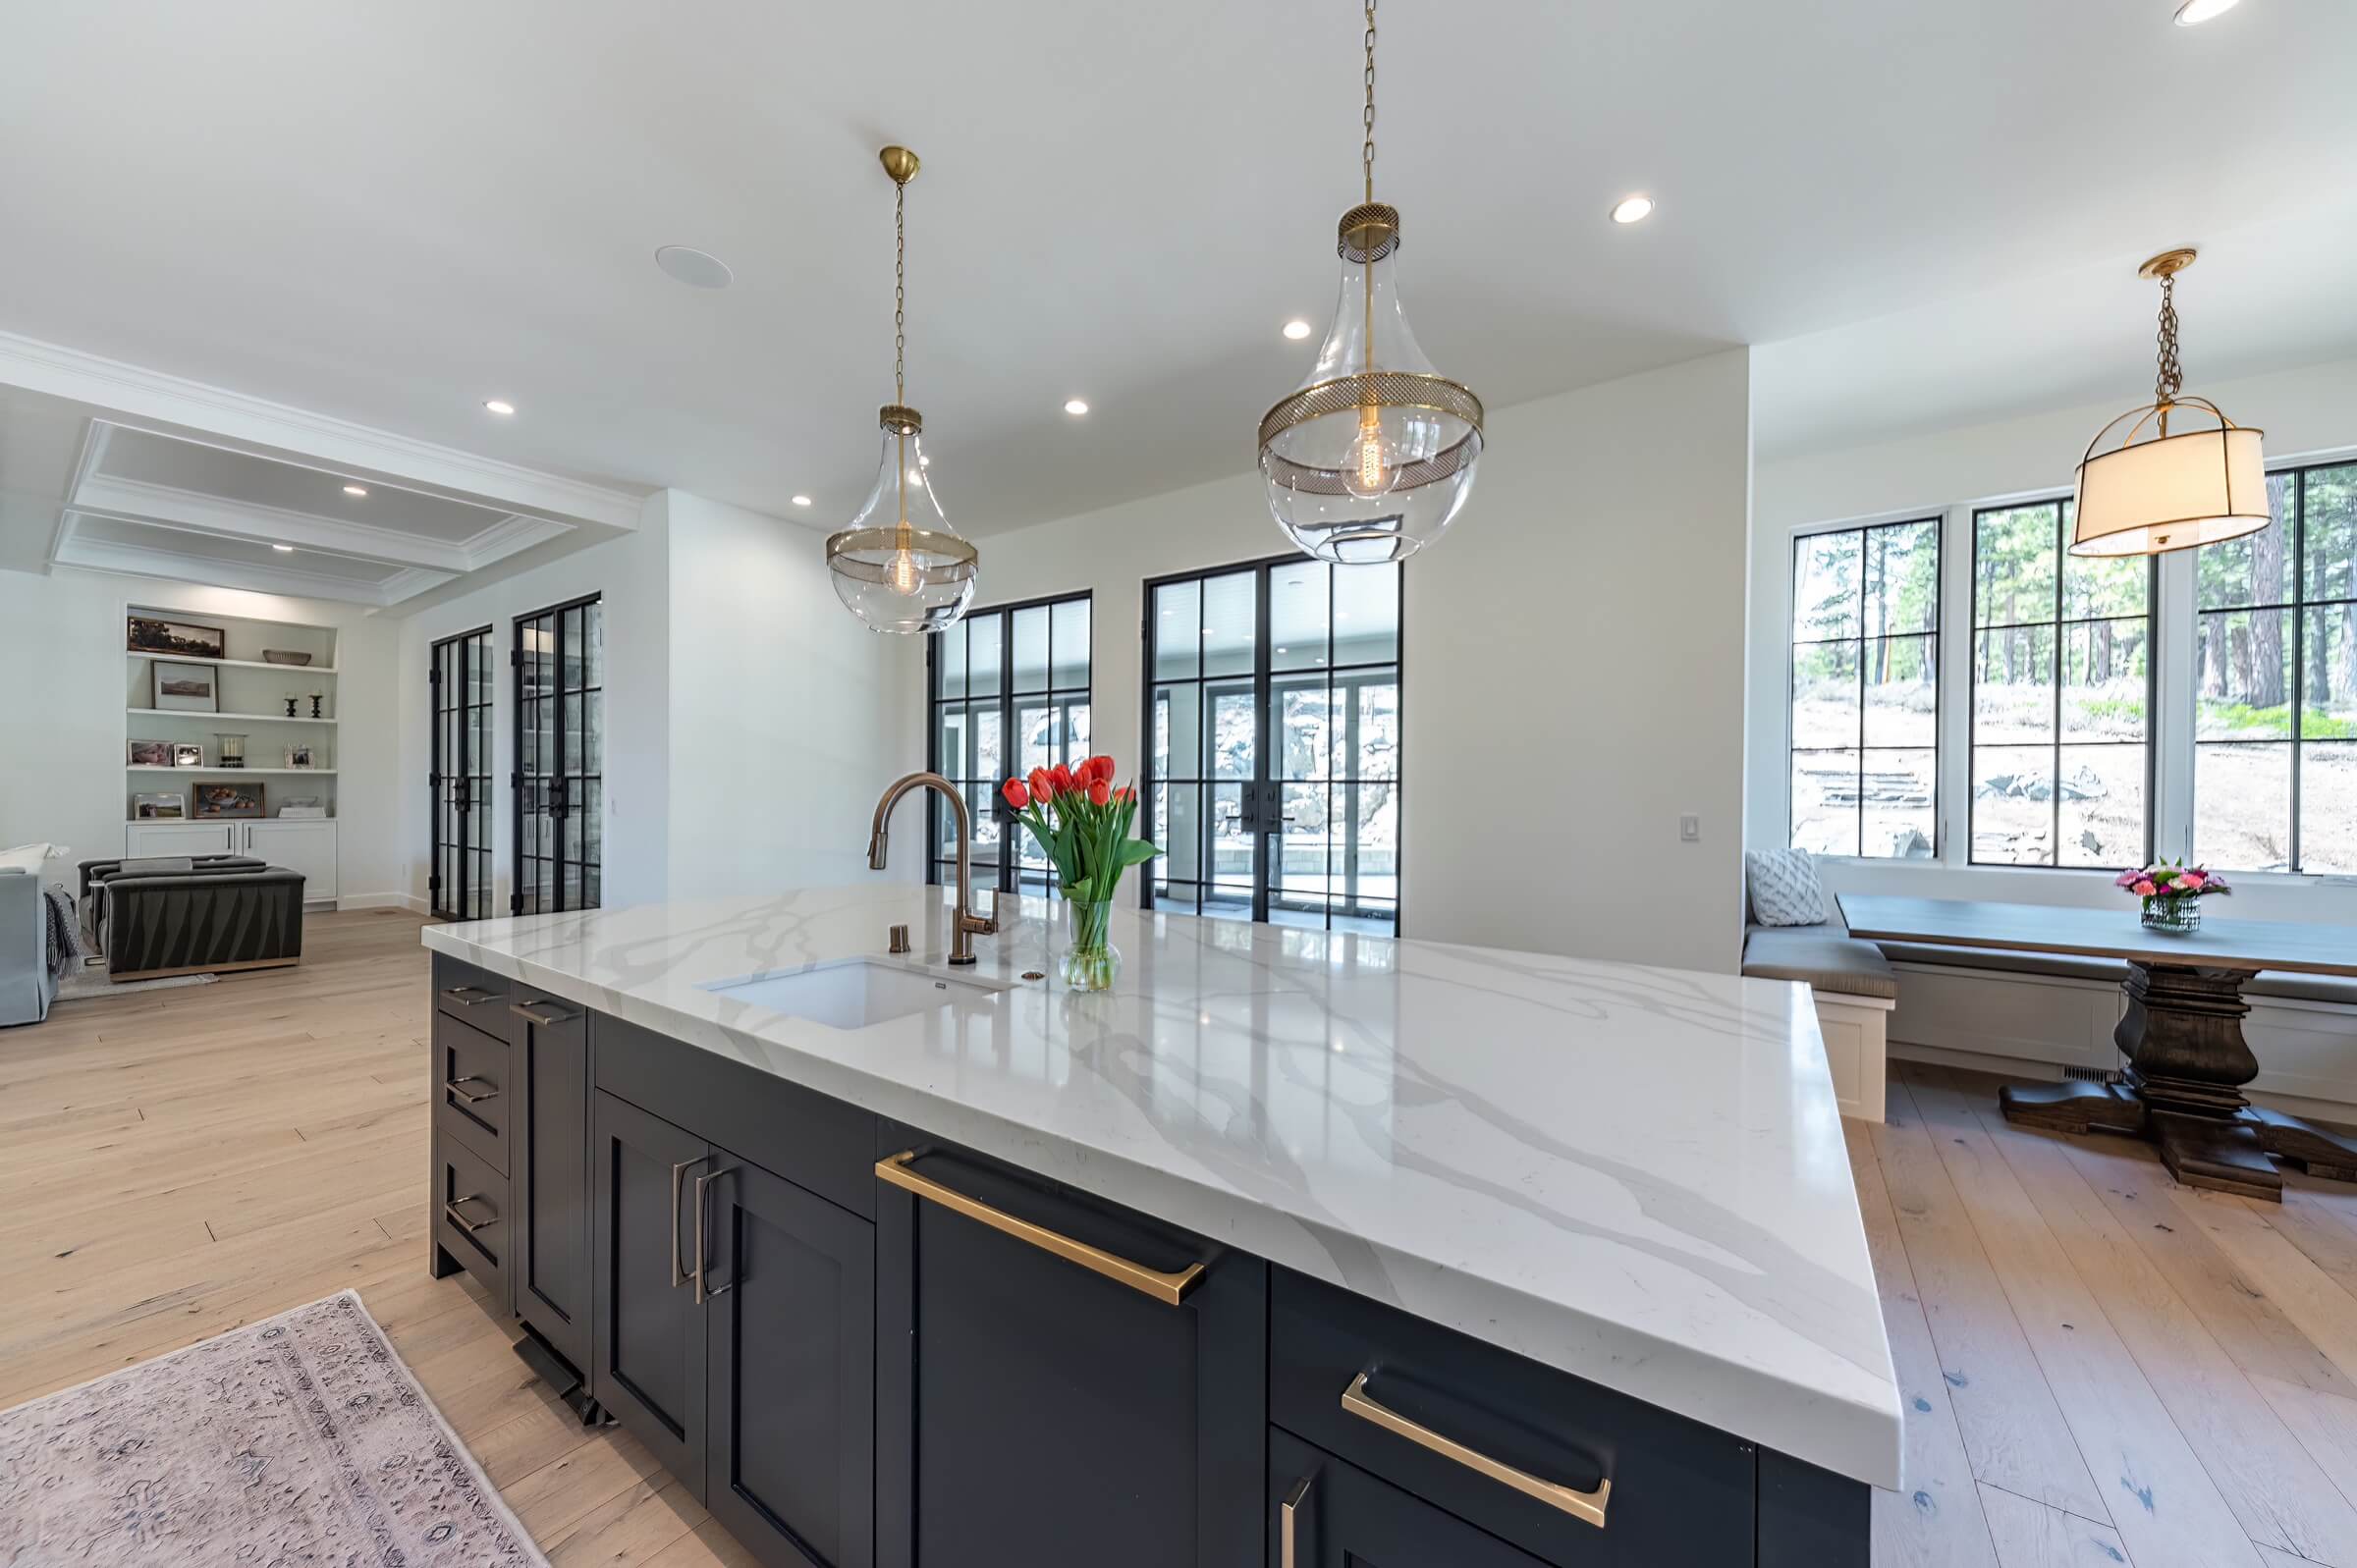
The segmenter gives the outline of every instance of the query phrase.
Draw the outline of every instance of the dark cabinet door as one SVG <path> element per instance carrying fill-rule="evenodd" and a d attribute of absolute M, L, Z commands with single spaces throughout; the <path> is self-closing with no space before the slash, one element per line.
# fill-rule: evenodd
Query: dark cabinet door
<path fill-rule="evenodd" d="M 525 993 L 513 1004 L 511 1152 L 518 1214 L 516 1257 L 513 1268 L 516 1314 L 586 1379 L 591 1362 L 591 1241 L 587 1015 L 576 1006 Z"/>
<path fill-rule="evenodd" d="M 1547 1564 L 1446 1511 L 1394 1487 L 1281 1431 L 1269 1431 L 1267 1561 L 1271 1568 L 1548 1568 Z"/>
<path fill-rule="evenodd" d="M 770 1568 L 869 1568 L 874 1560 L 874 1228 L 869 1222 L 734 1155 L 715 1148 L 711 1169 L 689 1199 L 708 1237 L 702 1252 L 708 1325 L 707 1506 L 735 1538 Z"/>
<path fill-rule="evenodd" d="M 706 1337 L 709 1315 L 694 1299 L 687 1196 L 694 1177 L 709 1170 L 709 1150 L 701 1139 L 601 1091 L 593 1105 L 593 1217 L 592 1392 L 700 1502 L 705 1494 Z"/>
<path fill-rule="evenodd" d="M 878 1561 L 888 1568 L 1037 1568 L 1043 1564 L 1122 1563 L 1124 1568 L 1230 1568 L 1260 1561 L 1265 1418 L 1266 1265 L 963 1156 L 931 1155 L 878 1164 Z"/>

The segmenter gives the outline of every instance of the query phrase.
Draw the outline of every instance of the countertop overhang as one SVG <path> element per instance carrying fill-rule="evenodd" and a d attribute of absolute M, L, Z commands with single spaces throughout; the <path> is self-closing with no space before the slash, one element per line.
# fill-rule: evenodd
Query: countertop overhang
<path fill-rule="evenodd" d="M 1809 990 L 1791 983 L 1123 910 L 1113 917 L 1124 969 L 1112 994 L 1072 995 L 1056 980 L 1063 912 L 1042 899 L 1002 899 L 1002 933 L 978 940 L 975 968 L 947 968 L 947 890 L 884 884 L 424 927 L 426 947 L 814 1089 L 1846 1476 L 1888 1487 L 1898 1484 L 1901 1413 L 1871 1263 Z M 1014 987 L 988 1000 L 841 1032 L 702 988 L 858 956 Z M 916 951 L 886 960 L 886 931 L 910 925 Z"/>

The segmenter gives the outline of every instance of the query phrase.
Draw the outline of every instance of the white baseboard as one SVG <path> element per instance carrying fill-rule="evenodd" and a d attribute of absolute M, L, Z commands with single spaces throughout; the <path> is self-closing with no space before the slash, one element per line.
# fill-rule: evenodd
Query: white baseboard
<path fill-rule="evenodd" d="M 335 907 L 341 911 L 383 909 L 399 909 L 421 915 L 429 912 L 427 901 L 414 895 L 398 892 L 379 892 L 375 893 L 345 895 L 335 900 Z"/>

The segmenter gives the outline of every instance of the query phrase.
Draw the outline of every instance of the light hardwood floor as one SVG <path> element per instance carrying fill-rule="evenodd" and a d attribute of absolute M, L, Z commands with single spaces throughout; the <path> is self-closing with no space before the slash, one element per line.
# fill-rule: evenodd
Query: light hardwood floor
<path fill-rule="evenodd" d="M 1885 1125 L 1844 1124 L 1906 1412 L 1906 1489 L 1874 1498 L 1877 1568 L 2357 1568 L 2357 1190 L 2293 1175 L 2281 1208 L 2177 1188 L 2140 1143 L 2063 1138 L 2007 1127 L 1994 1112 L 1994 1079 L 1894 1063 Z M 414 917 L 349 913 L 311 920 L 301 968 L 61 1007 L 46 1025 L 0 1033 L 0 1408 L 352 1285 L 559 1567 L 587 1563 L 690 1566 L 749 1559 L 626 1434 L 584 1433 L 518 1361 L 466 1278 L 428 1280 L 420 1191 L 426 1164 L 426 967 Z"/>

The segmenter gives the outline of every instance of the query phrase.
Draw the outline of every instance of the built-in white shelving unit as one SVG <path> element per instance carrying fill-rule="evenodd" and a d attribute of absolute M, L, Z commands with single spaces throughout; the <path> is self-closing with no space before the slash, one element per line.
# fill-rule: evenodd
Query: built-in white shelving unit
<path fill-rule="evenodd" d="M 156 608 L 136 603 L 125 605 L 115 630 L 126 642 L 125 772 L 126 852 L 132 855 L 250 854 L 304 873 L 306 900 L 317 902 L 337 897 L 340 828 L 337 820 L 338 631 L 332 627 Z M 131 647 L 130 622 L 133 617 L 219 634 L 223 657 Z M 198 789 L 251 780 L 263 790 L 261 817 L 199 817 Z M 199 749 L 203 765 L 186 768 L 130 762 L 131 745 L 140 741 Z M 203 699 L 184 691 L 172 707 L 157 675 L 159 665 L 195 667 L 179 673 L 183 682 L 204 686 Z M 177 794 L 180 816 L 140 816 L 139 794 Z M 246 766 L 223 767 L 219 737 L 226 732 L 246 735 Z M 277 815 L 290 799 L 315 801 L 323 816 L 287 818 Z M 309 665 L 275 663 L 261 657 L 265 648 L 310 654 Z M 313 767 L 284 767 L 287 747 L 309 746 Z M 283 710 L 290 695 L 298 711 L 292 718 Z M 313 693 L 319 696 L 320 716 L 310 714 Z"/>

